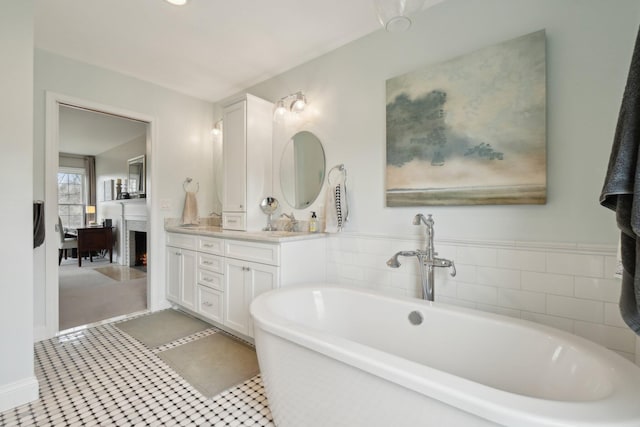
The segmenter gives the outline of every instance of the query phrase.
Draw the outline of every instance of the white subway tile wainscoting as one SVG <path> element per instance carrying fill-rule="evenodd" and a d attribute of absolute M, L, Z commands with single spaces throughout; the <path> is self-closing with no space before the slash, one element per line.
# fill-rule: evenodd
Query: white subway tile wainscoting
<path fill-rule="evenodd" d="M 567 244 L 554 242 L 511 242 L 444 240 L 434 242 L 438 255 L 456 261 L 457 277 L 450 277 L 448 269 L 436 268 L 435 301 L 516 317 L 565 330 L 596 342 L 640 365 L 640 341 L 621 319 L 617 305 L 620 292 L 620 280 L 613 276 L 616 264 L 616 246 Z M 353 233 L 342 233 L 329 237 L 327 278 L 328 282 L 371 289 L 391 294 L 420 297 L 421 291 L 417 258 L 400 258 L 401 266 L 398 270 L 387 267 L 385 261 L 399 250 L 410 250 L 425 246 L 421 239 L 375 236 Z"/>

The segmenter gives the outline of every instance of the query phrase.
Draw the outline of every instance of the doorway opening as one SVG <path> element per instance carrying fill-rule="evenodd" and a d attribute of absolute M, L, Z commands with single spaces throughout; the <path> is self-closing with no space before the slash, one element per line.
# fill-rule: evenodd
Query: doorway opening
<path fill-rule="evenodd" d="M 150 281 L 147 272 L 149 258 L 148 231 L 151 218 L 148 213 L 150 204 L 147 170 L 139 179 L 144 179 L 146 191 L 127 191 L 130 159 L 143 157 L 150 171 L 151 121 L 135 113 L 131 115 L 107 106 L 98 106 L 57 95 L 48 95 L 48 108 L 54 112 L 52 122 L 47 125 L 47 142 L 46 179 L 50 213 L 48 220 L 56 224 L 56 233 L 61 237 L 52 241 L 73 241 L 63 250 L 47 247 L 47 266 L 54 265 L 51 261 L 53 252 L 57 255 L 55 273 L 47 267 L 47 329 L 50 337 L 63 331 L 111 321 L 150 309 Z M 126 229 L 132 217 L 136 223 L 133 239 L 133 256 L 137 258 L 132 264 L 129 259 L 130 230 Z"/>

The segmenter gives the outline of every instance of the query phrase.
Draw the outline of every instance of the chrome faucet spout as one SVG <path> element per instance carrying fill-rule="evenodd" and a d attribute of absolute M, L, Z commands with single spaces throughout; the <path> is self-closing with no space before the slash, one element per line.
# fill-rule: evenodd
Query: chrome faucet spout
<path fill-rule="evenodd" d="M 400 251 L 395 254 L 388 260 L 386 264 L 390 267 L 393 268 L 399 268 L 401 264 L 400 263 L 398 259 L 399 256 L 416 256 L 418 255 L 418 251 Z"/>

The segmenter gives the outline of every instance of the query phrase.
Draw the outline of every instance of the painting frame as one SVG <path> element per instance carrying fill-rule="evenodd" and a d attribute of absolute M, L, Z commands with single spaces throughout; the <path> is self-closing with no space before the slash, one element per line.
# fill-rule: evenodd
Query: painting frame
<path fill-rule="evenodd" d="M 387 207 L 424 206 L 519 204 L 545 204 L 547 188 L 546 129 L 546 38 L 544 29 L 386 80 L 386 166 L 385 193 Z"/>

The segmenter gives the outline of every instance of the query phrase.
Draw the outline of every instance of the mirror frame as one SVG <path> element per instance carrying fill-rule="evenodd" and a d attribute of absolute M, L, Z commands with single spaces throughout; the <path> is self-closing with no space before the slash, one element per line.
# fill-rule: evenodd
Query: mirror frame
<path fill-rule="evenodd" d="M 146 168 L 145 155 L 140 155 L 127 160 L 127 177 L 128 181 L 127 190 L 130 195 L 144 195 L 146 191 Z M 139 181 L 137 188 L 133 192 L 130 186 L 132 173 L 131 172 L 131 166 L 141 164 L 141 169 L 140 173 L 136 174 Z"/>
<path fill-rule="evenodd" d="M 289 138 L 287 140 L 282 149 L 282 152 L 280 156 L 279 173 L 279 180 L 280 192 L 284 201 L 293 208 L 303 210 L 308 208 L 314 204 L 322 192 L 327 173 L 327 159 L 325 149 L 320 138 L 315 131 L 308 129 L 299 129 Z M 322 167 L 322 175 L 319 186 L 313 199 L 309 201 L 309 204 L 301 205 L 296 204 L 295 195 L 293 202 L 285 192 L 285 186 L 283 186 L 283 166 L 285 162 L 283 161 L 288 150 L 290 144 L 293 144 L 294 138 L 301 133 L 307 133 L 313 136 L 317 141 L 321 149 L 323 162 Z"/>

